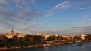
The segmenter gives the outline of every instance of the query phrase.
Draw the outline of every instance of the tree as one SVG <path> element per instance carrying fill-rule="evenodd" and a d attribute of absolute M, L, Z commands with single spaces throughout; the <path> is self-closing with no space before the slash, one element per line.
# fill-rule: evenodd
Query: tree
<path fill-rule="evenodd" d="M 77 40 L 82 40 L 80 35 L 76 36 L 72 39 Z"/>
<path fill-rule="evenodd" d="M 55 36 L 49 36 L 47 40 L 50 41 L 51 41 L 55 40 Z"/>
<path fill-rule="evenodd" d="M 0 35 L 0 46 L 7 46 L 8 38 L 6 36 L 2 35 Z"/>
<path fill-rule="evenodd" d="M 85 37 L 86 42 L 87 41 L 91 40 L 91 35 L 90 34 L 86 34 L 88 35 Z"/>

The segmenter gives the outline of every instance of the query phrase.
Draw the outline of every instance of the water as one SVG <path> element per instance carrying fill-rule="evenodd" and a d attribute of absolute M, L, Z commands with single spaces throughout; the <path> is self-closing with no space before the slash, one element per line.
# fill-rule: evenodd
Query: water
<path fill-rule="evenodd" d="M 91 42 L 87 42 L 82 45 L 83 46 L 78 46 L 75 44 L 62 45 L 51 46 L 49 47 L 39 48 L 27 49 L 15 50 L 6 50 L 9 51 L 91 51 Z"/>

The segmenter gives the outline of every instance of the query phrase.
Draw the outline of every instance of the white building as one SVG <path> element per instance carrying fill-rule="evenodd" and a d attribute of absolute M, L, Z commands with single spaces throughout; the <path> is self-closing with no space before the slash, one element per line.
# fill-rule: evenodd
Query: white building
<path fill-rule="evenodd" d="M 83 32 L 81 35 L 81 39 L 84 40 L 85 40 L 85 36 L 86 36 Z"/>
<path fill-rule="evenodd" d="M 38 33 L 37 35 L 43 36 L 45 39 L 46 40 L 48 40 L 46 39 L 52 35 L 50 34 Z"/>

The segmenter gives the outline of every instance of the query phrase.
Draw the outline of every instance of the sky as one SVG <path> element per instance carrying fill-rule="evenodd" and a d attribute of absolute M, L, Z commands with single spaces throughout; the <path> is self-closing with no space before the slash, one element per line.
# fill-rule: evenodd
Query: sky
<path fill-rule="evenodd" d="M 0 33 L 8 33 L 6 32 L 10 33 L 11 29 L 14 28 L 14 31 L 19 33 L 32 34 L 36 34 L 41 32 L 42 33 L 46 33 L 55 34 L 64 35 L 79 34 L 83 33 L 87 34 L 91 34 L 91 22 L 90 24 L 91 20 L 91 0 L 0 0 Z"/>

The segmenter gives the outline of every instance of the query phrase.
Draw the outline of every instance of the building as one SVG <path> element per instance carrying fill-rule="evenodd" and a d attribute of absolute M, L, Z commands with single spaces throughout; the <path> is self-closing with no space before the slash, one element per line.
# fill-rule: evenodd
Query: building
<path fill-rule="evenodd" d="M 16 34 L 13 29 L 12 27 L 11 33 L 7 33 L 1 34 L 9 38 L 13 38 Z"/>
<path fill-rule="evenodd" d="M 16 34 L 13 29 L 12 27 L 11 34 Z"/>
<path fill-rule="evenodd" d="M 15 36 L 20 37 L 24 37 L 25 35 L 26 34 L 19 33 L 15 33 L 13 28 L 12 27 L 11 33 L 7 33 L 1 34 L 9 38 L 13 38 Z"/>
<path fill-rule="evenodd" d="M 84 40 L 85 40 L 85 36 L 86 36 L 83 32 L 81 35 L 81 39 Z"/>
<path fill-rule="evenodd" d="M 36 34 L 42 36 L 46 39 L 45 40 L 49 39 L 47 38 L 51 36 L 51 34 L 49 34 L 45 33 L 47 34 L 41 33 Z"/>

